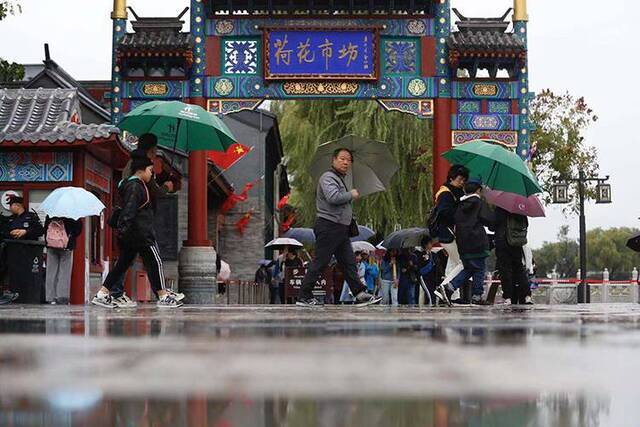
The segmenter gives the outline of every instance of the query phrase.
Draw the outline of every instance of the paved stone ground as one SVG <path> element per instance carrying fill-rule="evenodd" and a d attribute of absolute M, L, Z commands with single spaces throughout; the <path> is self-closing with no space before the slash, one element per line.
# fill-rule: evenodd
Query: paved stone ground
<path fill-rule="evenodd" d="M 554 425 L 553 420 L 564 419 L 560 425 L 638 425 L 640 338 L 640 305 L 594 305 L 441 309 L 371 307 L 362 309 L 334 306 L 316 310 L 277 306 L 197 306 L 167 312 L 150 305 L 133 310 L 107 310 L 95 307 L 11 306 L 0 307 L 0 425 L 58 425 L 60 413 L 87 413 L 87 406 L 96 405 L 113 418 L 99 418 L 93 425 L 123 425 L 128 413 L 112 409 L 128 405 L 133 420 L 154 401 L 183 417 L 155 425 L 201 425 L 219 425 L 221 417 L 235 425 Z M 515 410 L 520 418 L 532 413 L 529 424 L 512 423 L 506 412 Z M 382 407 L 391 418 L 365 418 Z M 495 406 L 501 415 L 490 423 L 486 417 Z M 53 424 L 42 423 L 42 417 L 55 415 Z M 81 425 L 88 420 L 76 418 L 67 425 Z M 194 422 L 192 414 L 206 415 Z M 411 419 L 400 422 L 409 413 Z"/>

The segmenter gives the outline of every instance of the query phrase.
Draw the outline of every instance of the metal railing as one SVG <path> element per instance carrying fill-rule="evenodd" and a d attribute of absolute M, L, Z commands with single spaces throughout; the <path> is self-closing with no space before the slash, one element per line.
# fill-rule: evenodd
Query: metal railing
<path fill-rule="evenodd" d="M 224 285 L 225 290 L 223 299 L 216 302 L 220 303 L 230 305 L 269 304 L 270 300 L 269 285 L 267 284 L 257 283 L 252 281 L 229 280 L 224 282 L 220 282 L 218 283 Z"/>

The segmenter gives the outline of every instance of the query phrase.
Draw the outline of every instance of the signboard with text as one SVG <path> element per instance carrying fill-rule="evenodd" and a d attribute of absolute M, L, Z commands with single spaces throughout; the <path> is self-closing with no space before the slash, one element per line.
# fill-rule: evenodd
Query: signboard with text
<path fill-rule="evenodd" d="M 305 267 L 297 268 L 299 267 L 287 267 L 285 270 L 285 299 L 287 300 L 297 297 L 307 270 Z M 313 289 L 314 296 L 320 299 L 324 299 L 329 294 L 333 291 L 333 283 L 331 271 L 328 267 L 320 279 L 316 283 Z"/>
<path fill-rule="evenodd" d="M 272 80 L 377 80 L 378 50 L 378 33 L 376 28 L 362 29 L 343 29 L 331 30 L 289 29 L 265 29 L 265 79 Z"/>

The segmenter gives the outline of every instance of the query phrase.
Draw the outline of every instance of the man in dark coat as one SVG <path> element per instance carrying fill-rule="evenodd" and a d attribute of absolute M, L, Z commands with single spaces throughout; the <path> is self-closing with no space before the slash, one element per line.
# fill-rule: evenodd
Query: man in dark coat
<path fill-rule="evenodd" d="M 4 228 L 3 233 L 3 238 L 9 240 L 38 240 L 44 233 L 44 229 L 37 214 L 26 210 L 23 197 L 13 195 L 8 198 L 9 207 L 12 214 Z M 16 268 L 12 268 L 16 259 L 20 259 L 23 255 L 24 245 L 7 245 L 5 261 L 7 260 L 9 284 L 11 291 L 5 293 L 0 299 L 0 304 L 5 304 L 13 301 L 18 298 L 18 290 L 23 279 L 22 272 Z"/>
<path fill-rule="evenodd" d="M 496 211 L 495 238 L 495 245 L 497 261 L 497 267 L 499 271 L 504 301 L 505 305 L 518 304 L 532 304 L 531 293 L 528 276 L 525 270 L 523 246 L 517 245 L 509 241 L 508 235 L 509 231 L 509 222 L 515 220 L 519 223 L 528 225 L 527 217 L 511 213 L 497 206 Z"/>

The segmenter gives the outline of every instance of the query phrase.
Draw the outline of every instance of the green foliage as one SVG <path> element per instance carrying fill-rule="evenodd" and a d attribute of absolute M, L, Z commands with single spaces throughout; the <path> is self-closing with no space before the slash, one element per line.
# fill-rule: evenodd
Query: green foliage
<path fill-rule="evenodd" d="M 392 182 L 391 188 L 384 192 L 369 196 L 357 202 L 355 206 L 355 214 L 361 224 L 366 224 L 381 233 L 390 233 L 397 224 L 403 227 L 424 225 L 431 205 L 432 191 L 431 165 L 432 161 L 432 134 L 430 121 L 418 119 L 414 116 L 397 112 L 385 112 L 376 102 L 315 100 L 311 101 L 286 101 L 272 104 L 272 111 L 279 116 L 280 127 L 285 153 L 290 159 L 288 167 L 294 189 L 290 203 L 298 208 L 298 226 L 311 226 L 315 216 L 315 184 L 308 172 L 312 158 L 318 145 L 351 134 L 387 142 L 400 167 Z"/>
<path fill-rule="evenodd" d="M 537 128 L 532 134 L 532 140 L 538 150 L 532 160 L 532 167 L 543 188 L 550 189 L 553 184 L 553 177 L 576 177 L 579 170 L 583 170 L 587 176 L 597 174 L 599 166 L 596 149 L 584 142 L 584 132 L 592 124 L 596 122 L 598 118 L 585 102 L 584 98 L 576 98 L 570 94 L 558 95 L 549 90 L 544 90 L 531 102 L 530 109 L 531 119 Z M 587 190 L 587 195 L 591 197 L 595 195 L 593 188 Z M 577 199 L 570 207 L 577 210 Z M 548 193 L 546 202 L 551 201 Z M 577 195 L 577 189 L 573 192 Z"/>
<path fill-rule="evenodd" d="M 11 63 L 1 58 L 0 59 L 0 82 L 9 82 L 22 80 L 24 77 L 24 68 L 21 64 Z M 0 21 L 10 15 L 22 12 L 20 4 L 13 1 L 0 1 Z"/>
<path fill-rule="evenodd" d="M 19 3 L 14 1 L 0 1 L 0 20 L 4 19 L 9 15 L 13 15 L 17 13 L 21 13 L 22 9 Z"/>
<path fill-rule="evenodd" d="M 15 63 L 11 63 L 1 58 L 0 59 L 0 82 L 8 82 L 19 81 L 23 79 L 25 74 L 24 67 L 20 64 Z"/>
<path fill-rule="evenodd" d="M 639 232 L 635 229 L 623 227 L 604 230 L 599 228 L 588 231 L 587 236 L 587 266 L 589 271 L 597 275 L 608 267 L 611 280 L 625 280 L 629 278 L 634 267 L 640 268 L 640 254 L 626 248 L 626 241 L 633 235 Z M 562 227 L 558 236 L 558 242 L 552 243 L 545 243 L 543 247 L 533 252 L 539 277 L 546 276 L 555 268 L 561 278 L 575 277 L 579 266 L 579 244 L 577 240 L 568 237 L 568 226 Z"/>

